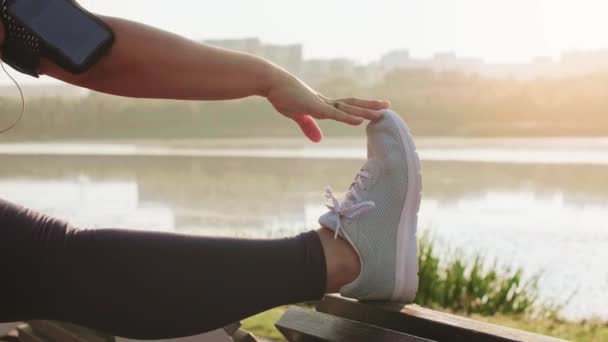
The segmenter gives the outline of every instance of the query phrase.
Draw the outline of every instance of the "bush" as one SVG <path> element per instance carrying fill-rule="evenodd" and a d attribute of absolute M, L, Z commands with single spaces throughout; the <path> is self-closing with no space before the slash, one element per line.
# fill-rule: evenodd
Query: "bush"
<path fill-rule="evenodd" d="M 441 261 L 435 251 L 433 243 L 428 236 L 424 236 L 419 243 L 419 288 L 416 303 L 423 306 L 447 310 L 468 315 L 474 314 L 487 315 L 501 314 L 506 315 L 527 315 L 532 314 L 555 315 L 560 308 L 540 302 L 538 292 L 538 274 L 525 281 L 521 268 L 514 271 L 507 267 L 498 267 L 496 262 L 490 267 L 486 267 L 487 263 L 478 255 L 468 262 L 456 254 Z"/>

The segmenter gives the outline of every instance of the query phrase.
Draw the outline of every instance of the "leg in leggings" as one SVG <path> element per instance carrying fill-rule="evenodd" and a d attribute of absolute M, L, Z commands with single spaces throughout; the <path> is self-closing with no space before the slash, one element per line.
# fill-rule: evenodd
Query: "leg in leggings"
<path fill-rule="evenodd" d="M 60 221 L 0 200 L 0 318 L 0 322 L 48 319 L 72 322 L 124 337 L 147 339 L 181 337 L 209 331 L 279 305 L 319 299 L 326 290 L 326 263 L 322 245 L 317 232 L 306 233 L 294 238 L 275 240 L 245 240 L 188 236 L 163 233 L 119 230 L 80 230 Z"/>

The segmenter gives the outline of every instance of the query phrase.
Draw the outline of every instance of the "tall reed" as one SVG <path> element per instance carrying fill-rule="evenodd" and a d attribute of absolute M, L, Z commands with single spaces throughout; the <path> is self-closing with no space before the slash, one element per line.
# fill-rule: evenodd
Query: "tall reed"
<path fill-rule="evenodd" d="M 553 315 L 559 310 L 558 306 L 542 303 L 539 298 L 539 291 L 538 287 L 539 275 L 525 278 L 521 269 L 513 270 L 509 267 L 499 266 L 496 262 L 488 263 L 483 257 L 478 255 L 469 259 L 464 258 L 458 253 L 452 253 L 447 256 L 438 256 L 433 241 L 426 235 L 419 240 L 419 288 L 416 303 L 426 307 L 446 309 L 457 313 L 489 315 L 499 314 L 508 315 L 528 315 L 532 314 Z"/>

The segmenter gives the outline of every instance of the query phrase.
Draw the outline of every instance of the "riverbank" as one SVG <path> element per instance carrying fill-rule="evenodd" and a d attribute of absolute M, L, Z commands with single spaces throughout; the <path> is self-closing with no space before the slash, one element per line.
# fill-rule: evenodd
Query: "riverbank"
<path fill-rule="evenodd" d="M 212 139 L 146 140 L 131 139 L 110 141 L 95 140 L 8 142 L 0 143 L 0 156 L 53 156 L 124 157 L 149 157 L 164 158 L 189 157 L 193 158 L 212 157 L 280 159 L 355 160 L 363 160 L 366 156 L 366 144 L 364 138 L 329 138 L 322 144 L 311 144 L 300 138 L 266 138 Z M 417 141 L 418 151 L 423 161 L 430 162 L 474 162 L 507 164 L 556 165 L 608 165 L 608 137 L 518 138 L 514 137 L 488 138 L 418 137 Z"/>

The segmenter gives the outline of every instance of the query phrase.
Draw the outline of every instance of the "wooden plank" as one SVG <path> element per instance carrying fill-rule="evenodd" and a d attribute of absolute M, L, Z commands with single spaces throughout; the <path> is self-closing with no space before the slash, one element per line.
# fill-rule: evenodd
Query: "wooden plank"
<path fill-rule="evenodd" d="M 31 327 L 27 324 L 22 324 L 17 327 L 19 339 L 20 342 L 50 342 L 43 337 L 35 333 Z"/>
<path fill-rule="evenodd" d="M 495 342 L 558 342 L 563 340 L 481 322 L 458 316 L 437 312 L 414 305 L 380 304 L 362 303 L 335 295 L 327 295 L 317 308 L 321 312 L 398 331 L 439 341 Z"/>
<path fill-rule="evenodd" d="M 20 323 L 3 323 L 1 324 L 0 325 L 0 336 L 3 336 L 14 330 L 18 325 Z"/>
<path fill-rule="evenodd" d="M 241 328 L 241 323 L 239 322 L 237 322 L 226 326 L 223 328 L 227 335 L 232 336 Z"/>
<path fill-rule="evenodd" d="M 218 329 L 204 334 L 186 337 L 179 338 L 175 338 L 159 339 L 153 341 L 157 342 L 233 342 L 233 339 L 228 335 L 224 329 Z M 120 337 L 116 337 L 116 342 L 142 342 L 146 340 L 129 339 Z"/>
<path fill-rule="evenodd" d="M 0 338 L 0 342 L 19 342 L 17 329 L 16 331 L 15 329 L 13 333 L 13 330 L 10 334 L 1 336 Z"/>
<path fill-rule="evenodd" d="M 252 334 L 244 330 L 240 329 L 238 329 L 232 336 L 233 341 L 236 342 L 259 342 L 257 338 Z"/>
<path fill-rule="evenodd" d="M 100 333 L 87 328 L 68 323 L 52 321 L 30 321 L 28 323 L 36 334 L 47 337 L 50 341 L 57 342 L 114 342 L 115 340 L 113 336 Z"/>
<path fill-rule="evenodd" d="M 338 341 L 361 342 L 365 341 L 384 342 L 430 342 L 430 340 L 421 338 L 407 334 L 378 327 L 326 314 L 304 309 L 299 307 L 290 307 L 287 311 L 276 324 L 280 332 L 290 341 L 306 342 L 311 341 Z"/>

